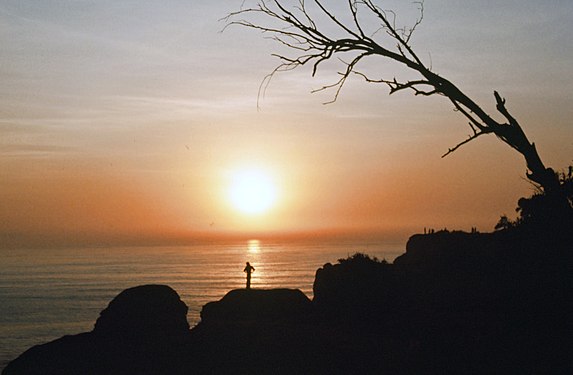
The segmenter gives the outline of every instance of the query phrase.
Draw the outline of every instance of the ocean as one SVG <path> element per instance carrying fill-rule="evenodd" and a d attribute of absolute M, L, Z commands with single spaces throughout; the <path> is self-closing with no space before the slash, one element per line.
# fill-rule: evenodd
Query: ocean
<path fill-rule="evenodd" d="M 256 269 L 252 276 L 252 288 L 299 288 L 312 300 L 312 287 L 316 270 L 327 262 L 336 263 L 338 259 L 360 252 L 391 261 L 404 252 L 405 244 L 401 242 L 367 239 L 360 241 L 313 241 L 274 242 L 254 240 L 205 243 L 181 246 L 44 249 L 26 249 L 0 250 L 0 369 L 31 346 L 51 341 L 62 336 L 91 331 L 100 313 L 116 295 L 126 288 L 147 284 L 166 284 L 175 289 L 189 308 L 188 320 L 191 327 L 199 323 L 201 307 L 208 302 L 219 300 L 230 290 L 245 287 L 244 265 L 248 260 Z"/>

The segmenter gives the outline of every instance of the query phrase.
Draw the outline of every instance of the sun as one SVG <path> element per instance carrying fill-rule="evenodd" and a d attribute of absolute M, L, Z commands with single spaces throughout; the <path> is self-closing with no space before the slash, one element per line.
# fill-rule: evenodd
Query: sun
<path fill-rule="evenodd" d="M 277 189 L 269 173 L 262 170 L 253 168 L 234 171 L 229 189 L 229 199 L 233 207 L 241 213 L 251 215 L 256 215 L 265 213 L 275 205 L 277 198 Z"/>

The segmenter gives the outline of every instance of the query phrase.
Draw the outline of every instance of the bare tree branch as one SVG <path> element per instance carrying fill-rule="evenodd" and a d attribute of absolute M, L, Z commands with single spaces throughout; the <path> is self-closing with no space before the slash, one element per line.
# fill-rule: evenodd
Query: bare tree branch
<path fill-rule="evenodd" d="M 337 88 L 333 99 L 322 104 L 330 104 L 336 101 L 341 90 L 350 74 L 353 72 L 354 68 L 359 61 L 363 58 L 371 54 L 370 52 L 364 52 L 353 59 L 350 63 L 346 64 L 347 66 L 346 70 L 342 73 L 339 73 L 341 76 L 339 80 L 333 84 L 324 86 L 318 89 L 312 90 L 313 93 L 325 90 L 331 88 Z"/>
<path fill-rule="evenodd" d="M 466 144 L 485 134 L 493 134 L 524 156 L 529 172 L 527 177 L 548 191 L 555 189 L 559 181 L 551 168 L 546 168 L 538 154 L 534 144 L 529 141 L 518 122 L 507 109 L 505 100 L 495 91 L 496 109 L 508 123 L 497 122 L 475 102 L 450 81 L 433 72 L 422 61 L 411 46 L 412 37 L 424 19 L 424 1 L 414 2 L 420 13 L 411 26 L 398 27 L 396 13 L 391 10 L 384 10 L 373 0 L 347 0 L 348 21 L 343 22 L 334 11 L 327 8 L 321 0 L 312 0 L 312 11 L 303 0 L 295 0 L 293 6 L 285 6 L 290 0 L 258 0 L 257 6 L 240 9 L 224 18 L 226 28 L 235 25 L 256 30 L 269 35 L 282 46 L 295 53 L 292 57 L 281 54 L 273 54 L 280 60 L 280 64 L 264 78 L 259 89 L 259 97 L 264 94 L 273 76 L 278 72 L 289 71 L 305 65 L 311 65 L 313 77 L 324 62 L 337 58 L 345 67 L 338 72 L 339 78 L 333 83 L 312 91 L 334 90 L 333 98 L 324 104 L 335 102 L 348 79 L 353 74 L 360 76 L 368 83 L 381 83 L 388 86 L 391 94 L 408 89 L 418 96 L 438 95 L 447 97 L 453 105 L 455 110 L 468 119 L 472 133 L 469 137 L 448 150 L 443 156 L 447 156 Z M 372 79 L 358 69 L 359 62 L 371 56 L 382 57 L 419 74 L 421 78 L 403 81 L 393 78 Z M 375 20 L 380 24 L 373 26 L 365 23 L 364 19 Z M 267 24 L 251 21 L 261 15 Z M 349 53 L 354 56 L 348 64 L 343 57 Z M 384 46 L 393 43 L 393 48 Z M 377 41 L 383 38 L 385 43 Z"/>
<path fill-rule="evenodd" d="M 451 148 L 450 147 L 446 153 L 442 155 L 442 159 L 443 158 L 456 151 L 457 149 L 482 135 L 487 134 L 492 132 L 488 130 L 485 130 L 487 131 L 476 132 L 472 135 L 471 135 L 465 140 L 459 143 L 455 146 Z"/>
<path fill-rule="evenodd" d="M 474 134 L 476 132 L 475 128 L 476 128 L 482 131 L 486 130 L 488 128 L 487 125 L 483 124 L 470 113 L 459 103 L 453 100 L 451 100 L 455 108 L 455 110 L 461 113 L 467 118 L 470 120 L 470 127 L 474 130 Z"/>

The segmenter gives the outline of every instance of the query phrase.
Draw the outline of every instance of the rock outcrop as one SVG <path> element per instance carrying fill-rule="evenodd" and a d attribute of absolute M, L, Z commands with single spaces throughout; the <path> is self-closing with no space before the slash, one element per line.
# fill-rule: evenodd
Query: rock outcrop
<path fill-rule="evenodd" d="M 172 341 L 185 336 L 189 334 L 189 325 L 187 321 L 188 308 L 173 289 L 165 285 L 143 285 L 124 290 L 109 303 L 108 307 L 103 310 L 95 324 L 93 332 L 97 336 L 125 340 Z"/>
<path fill-rule="evenodd" d="M 322 317 L 339 326 L 355 326 L 349 335 L 356 345 L 365 344 L 366 334 L 351 336 L 353 332 L 364 327 L 388 345 L 381 351 L 373 350 L 374 340 L 364 347 L 369 356 L 399 358 L 397 365 L 389 373 L 424 373 L 431 368 L 434 373 L 570 373 L 573 369 L 573 328 L 570 318 L 573 314 L 573 253 L 570 242 L 546 240 L 537 235 L 535 243 L 528 243 L 528 233 L 500 232 L 485 234 L 441 231 L 425 235 L 415 235 L 408 241 L 407 252 L 390 265 L 375 261 L 359 254 L 333 265 L 327 264 L 317 272 L 314 288 L 316 306 Z M 388 357 L 396 345 L 405 346 Z"/>
<path fill-rule="evenodd" d="M 162 285 L 146 285 L 128 289 L 120 293 L 101 314 L 92 332 L 70 336 L 66 336 L 49 343 L 33 347 L 9 364 L 2 373 L 3 375 L 24 374 L 28 375 L 87 374 L 178 374 L 182 368 L 180 364 L 184 362 L 179 352 L 185 347 L 189 334 L 189 326 L 186 319 L 187 307 L 172 288 Z"/>
<path fill-rule="evenodd" d="M 322 316 L 331 319 L 339 320 L 345 322 L 357 321 L 364 322 L 375 322 L 379 320 L 380 316 L 398 308 L 401 291 L 396 272 L 394 267 L 386 262 L 380 262 L 365 255 L 358 253 L 347 259 L 341 261 L 335 265 L 328 263 L 321 268 L 317 270 L 313 287 L 314 296 L 313 303 Z"/>
<path fill-rule="evenodd" d="M 268 321 L 279 322 L 286 322 L 307 319 L 312 315 L 312 305 L 310 299 L 298 289 L 237 289 L 229 292 L 219 301 L 207 303 L 203 308 L 201 312 L 201 324 L 225 324 L 243 321 L 255 321 L 261 324 Z"/>
<path fill-rule="evenodd" d="M 288 289 L 238 289 L 229 292 L 221 300 L 206 304 L 201 311 L 201 322 L 192 329 L 192 335 L 197 345 L 197 355 L 194 368 L 200 373 L 227 374 L 320 374 L 319 364 L 323 362 L 315 349 L 325 345 L 318 336 L 314 334 L 313 319 L 313 307 L 311 301 L 300 290 Z"/>
<path fill-rule="evenodd" d="M 503 256 L 502 250 L 504 246 L 501 236 L 495 233 L 468 233 L 460 231 L 439 231 L 434 233 L 425 235 L 420 234 L 411 236 L 406 245 L 406 252 L 395 259 L 394 265 L 404 265 L 421 266 L 426 269 L 459 267 L 463 265 L 468 265 L 474 268 L 479 265 L 488 266 L 500 261 Z"/>

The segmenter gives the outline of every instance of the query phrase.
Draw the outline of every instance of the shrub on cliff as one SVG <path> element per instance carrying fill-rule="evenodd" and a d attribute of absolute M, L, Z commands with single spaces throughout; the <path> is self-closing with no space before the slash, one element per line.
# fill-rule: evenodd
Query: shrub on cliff
<path fill-rule="evenodd" d="M 535 192 L 529 197 L 524 197 L 519 199 L 517 208 L 518 216 L 514 222 L 504 214 L 494 228 L 497 230 L 506 230 L 514 228 L 527 228 L 528 231 L 532 230 L 536 232 L 549 233 L 568 231 L 573 223 L 573 166 L 569 166 L 568 171 L 556 173 L 559 183 L 557 191 L 549 193 L 535 185 Z"/>

